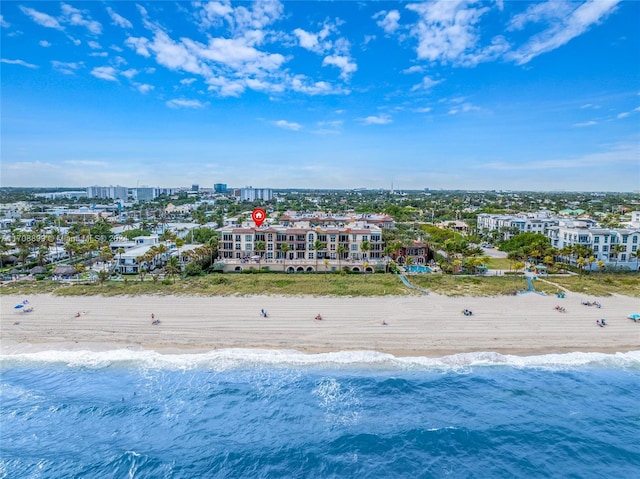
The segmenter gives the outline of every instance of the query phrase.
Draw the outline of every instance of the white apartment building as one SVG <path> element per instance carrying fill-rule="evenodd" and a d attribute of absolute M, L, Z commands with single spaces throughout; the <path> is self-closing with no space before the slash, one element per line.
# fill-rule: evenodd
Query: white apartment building
<path fill-rule="evenodd" d="M 307 271 L 314 271 L 315 260 L 324 260 L 381 261 L 384 255 L 383 250 L 382 230 L 378 226 L 358 223 L 344 227 L 311 227 L 308 222 L 299 222 L 290 226 L 276 225 L 259 228 L 245 226 L 241 227 L 224 227 L 219 229 L 220 239 L 218 246 L 219 258 L 222 262 L 229 260 L 251 261 L 259 257 L 266 262 L 283 261 L 297 261 L 308 265 Z M 316 240 L 322 242 L 325 246 L 319 250 L 314 249 Z M 260 242 L 264 244 L 264 251 L 256 251 L 256 245 Z M 289 249 L 286 253 L 281 250 L 284 243 L 288 244 Z M 366 241 L 371 249 L 365 251 L 362 246 Z M 340 245 L 346 251 L 338 258 Z"/>
<path fill-rule="evenodd" d="M 578 244 L 590 248 L 596 261 L 590 265 L 591 269 L 597 269 L 597 262 L 601 260 L 606 264 L 616 265 L 618 267 L 627 267 L 633 270 L 638 270 L 638 260 L 636 256 L 640 247 L 640 228 L 619 228 L 613 229 L 596 227 L 592 227 L 583 221 L 571 221 L 550 228 L 547 235 L 550 239 L 553 247 L 560 249 Z"/>
<path fill-rule="evenodd" d="M 501 231 L 503 239 L 507 240 L 520 233 L 530 232 L 535 233 L 546 234 L 550 227 L 559 225 L 560 219 L 552 215 L 548 212 L 545 211 L 536 213 L 521 213 L 512 215 L 492 214 L 482 213 L 477 216 L 477 228 L 479 233 L 490 231 Z"/>
<path fill-rule="evenodd" d="M 273 190 L 269 188 L 255 188 L 248 186 L 250 187 L 241 188 L 240 193 L 240 201 L 254 201 L 259 200 L 268 201 L 273 198 Z"/>
<path fill-rule="evenodd" d="M 91 186 L 86 188 L 86 196 L 89 198 L 114 199 L 118 199 L 127 200 L 128 196 L 128 188 L 123 186 Z"/>

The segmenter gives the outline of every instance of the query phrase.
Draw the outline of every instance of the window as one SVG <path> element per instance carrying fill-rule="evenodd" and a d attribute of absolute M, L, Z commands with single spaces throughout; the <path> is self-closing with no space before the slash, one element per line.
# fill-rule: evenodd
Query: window
<path fill-rule="evenodd" d="M 597 246 L 594 246 L 593 251 L 597 253 L 599 250 L 599 246 L 595 245 Z"/>
<path fill-rule="evenodd" d="M 308 255 L 308 259 L 314 259 L 314 253 L 312 252 L 311 251 Z"/>
<path fill-rule="evenodd" d="M 621 254 L 620 261 L 624 261 L 622 262 L 626 261 L 626 254 L 622 253 L 624 254 Z"/>
<path fill-rule="evenodd" d="M 596 243 L 596 244 L 600 242 L 600 237 L 598 236 L 597 235 L 594 239 L 594 243 Z"/>
<path fill-rule="evenodd" d="M 622 238 L 622 242 L 623 244 L 627 244 L 628 242 L 628 235 L 623 235 Z"/>
<path fill-rule="evenodd" d="M 607 245 L 604 245 L 602 251 L 604 252 L 608 252 L 609 248 Z"/>
<path fill-rule="evenodd" d="M 637 245 L 633 245 L 632 248 L 632 252 L 634 252 L 634 254 L 637 250 Z"/>
<path fill-rule="evenodd" d="M 363 243 L 364 241 L 368 241 L 368 236 L 366 235 L 365 234 L 362 238 Z"/>
<path fill-rule="evenodd" d="M 608 243 L 609 236 L 608 238 L 608 236 L 604 236 L 604 243 Z"/>
<path fill-rule="evenodd" d="M 241 248 L 241 244 L 240 243 L 236 243 L 235 245 L 235 249 L 238 250 L 242 249 Z"/>
<path fill-rule="evenodd" d="M 273 244 L 271 243 L 270 242 L 267 246 L 268 251 L 272 251 L 273 249 Z"/>
<path fill-rule="evenodd" d="M 241 241 L 241 235 L 235 235 L 235 241 Z"/>
<path fill-rule="evenodd" d="M 335 242 L 336 240 L 336 235 L 330 235 L 330 242 Z"/>
<path fill-rule="evenodd" d="M 634 235 L 633 238 L 632 242 L 633 244 L 637 244 L 638 242 L 638 236 Z"/>
<path fill-rule="evenodd" d="M 251 242 L 253 238 L 252 235 L 245 235 L 245 241 L 247 242 Z"/>
<path fill-rule="evenodd" d="M 356 244 L 351 244 L 351 251 L 357 251 L 358 249 L 358 245 Z"/>

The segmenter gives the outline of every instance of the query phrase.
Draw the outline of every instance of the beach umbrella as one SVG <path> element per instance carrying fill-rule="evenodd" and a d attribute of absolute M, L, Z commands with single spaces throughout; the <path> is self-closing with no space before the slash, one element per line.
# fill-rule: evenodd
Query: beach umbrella
<path fill-rule="evenodd" d="M 46 270 L 44 267 L 40 266 L 34 266 L 30 271 L 31 274 L 42 274 L 46 272 Z"/>
<path fill-rule="evenodd" d="M 24 304 L 19 304 L 15 306 L 14 305 L 14 309 L 19 309 L 24 307 Z"/>
<path fill-rule="evenodd" d="M 640 314 L 636 313 L 633 313 L 628 315 L 628 318 L 633 320 L 635 321 L 640 320 Z"/>

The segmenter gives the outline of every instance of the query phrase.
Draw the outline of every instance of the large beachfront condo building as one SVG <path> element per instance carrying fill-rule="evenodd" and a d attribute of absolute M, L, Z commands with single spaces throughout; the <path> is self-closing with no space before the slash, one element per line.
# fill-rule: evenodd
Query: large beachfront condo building
<path fill-rule="evenodd" d="M 640 246 L 640 227 L 620 228 L 611 229 L 607 228 L 593 227 L 585 221 L 568 221 L 561 225 L 550 228 L 547 235 L 555 248 L 562 249 L 566 246 L 583 245 L 591 249 L 595 262 L 587 266 L 593 269 L 598 269 L 597 262 L 602 261 L 606 264 L 611 264 L 618 267 L 626 267 L 638 271 L 638 250 Z"/>
<path fill-rule="evenodd" d="M 287 226 L 281 225 L 265 226 L 260 228 L 250 227 L 226 227 L 219 229 L 220 239 L 218 246 L 219 257 L 222 262 L 231 264 L 254 261 L 258 258 L 266 263 L 288 263 L 291 269 L 296 270 L 293 265 L 306 266 L 305 271 L 315 271 L 317 261 L 330 261 L 332 270 L 336 269 L 337 264 L 347 260 L 353 263 L 381 262 L 384 256 L 383 249 L 382 231 L 379 227 L 359 222 L 345 227 L 332 226 L 326 227 L 311 227 L 308 222 L 301 222 Z M 287 251 L 283 251 L 283 244 L 288 244 Z M 322 244 L 322 248 L 316 249 L 318 241 Z M 257 250 L 262 244 L 265 249 Z"/>
<path fill-rule="evenodd" d="M 544 234 L 546 235 L 549 228 L 559 225 L 560 219 L 552 215 L 548 212 L 540 212 L 536 213 L 523 213 L 511 215 L 493 214 L 482 213 L 477 216 L 477 228 L 479 233 L 490 231 L 501 231 L 502 239 L 507 240 L 519 233 L 530 232 Z"/>

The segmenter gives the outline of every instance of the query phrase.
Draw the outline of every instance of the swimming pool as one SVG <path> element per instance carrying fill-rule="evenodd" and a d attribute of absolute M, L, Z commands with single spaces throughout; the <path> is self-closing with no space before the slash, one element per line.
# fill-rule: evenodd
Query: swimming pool
<path fill-rule="evenodd" d="M 411 265 L 407 266 L 404 266 L 406 272 L 417 273 L 430 273 L 431 271 L 430 267 L 419 265 Z"/>

